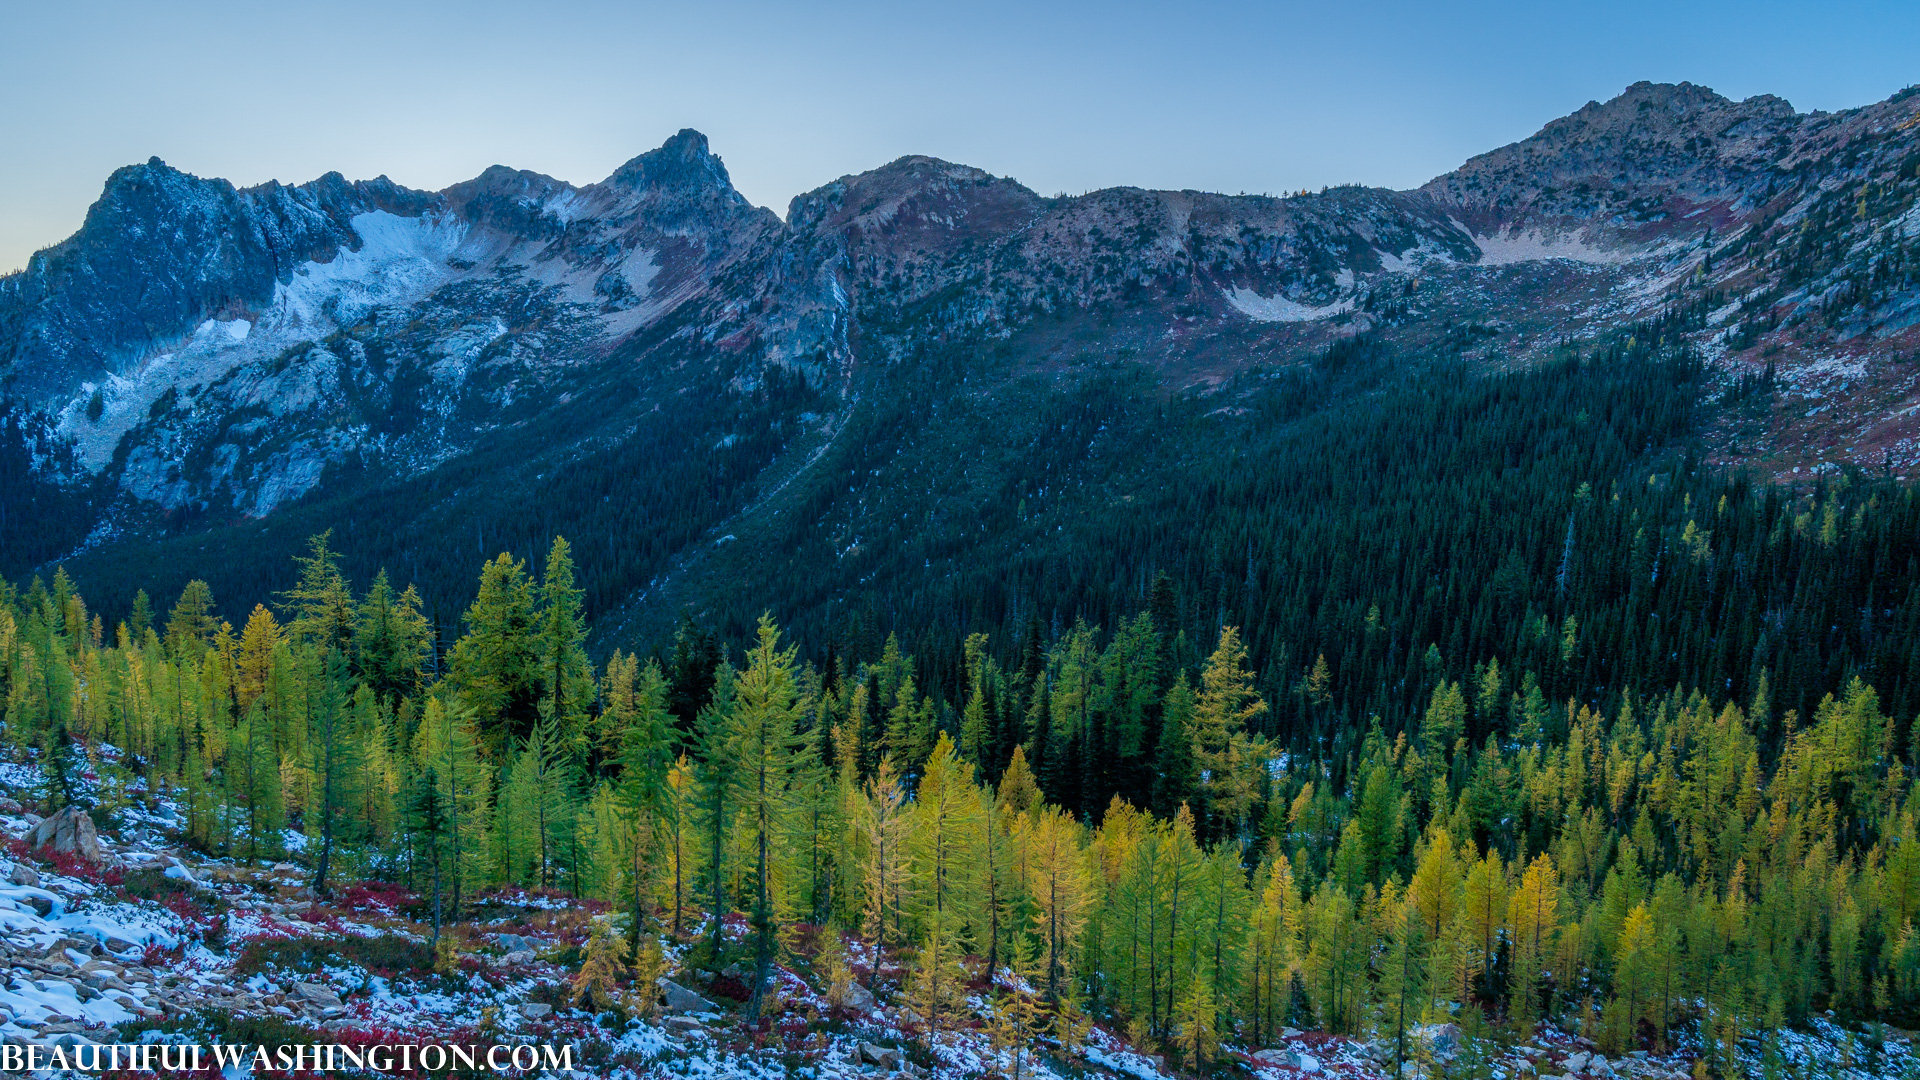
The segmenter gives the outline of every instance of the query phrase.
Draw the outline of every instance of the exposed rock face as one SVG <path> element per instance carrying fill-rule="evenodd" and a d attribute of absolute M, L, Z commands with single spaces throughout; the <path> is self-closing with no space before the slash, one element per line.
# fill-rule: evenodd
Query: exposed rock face
<path fill-rule="evenodd" d="M 95 825 L 86 812 L 72 804 L 42 821 L 28 834 L 29 844 L 35 849 L 48 848 L 55 852 L 75 855 L 92 862 L 104 862 L 108 856 L 100 845 Z"/>
<path fill-rule="evenodd" d="M 671 1013 L 690 1014 L 718 1012 L 718 1007 L 713 1003 L 696 992 L 670 980 L 662 978 L 659 982 L 666 1009 Z"/>
<path fill-rule="evenodd" d="M 1469 324 L 1500 338 L 1498 350 L 1461 351 L 1462 363 L 1527 364 L 1687 302 L 1720 304 L 1697 339 L 1710 356 L 1740 370 L 1848 361 L 1846 382 L 1914 401 L 1895 363 L 1920 350 L 1920 219 L 1914 216 L 1920 95 L 1839 113 L 1802 115 L 1775 97 L 1733 102 L 1699 86 L 1638 84 L 1408 192 L 1349 186 L 1283 198 L 1121 188 L 1052 199 L 973 167 L 913 155 L 795 197 L 785 220 L 744 200 L 699 132 L 684 131 L 590 185 L 499 166 L 437 193 L 338 177 L 240 190 L 151 162 L 117 171 L 76 235 L 0 281 L 0 460 L 46 485 L 34 499 L 75 502 L 70 538 L 19 558 L 19 572 L 88 547 L 138 544 L 193 521 L 287 521 L 280 511 L 303 498 L 391 496 L 383 527 L 415 530 L 379 556 L 408 559 L 461 506 L 512 488 L 531 493 L 530 518 L 575 514 L 568 536 L 607 524 L 580 508 L 671 523 L 623 559 L 623 597 L 659 599 L 818 460 L 861 409 L 946 350 L 958 403 L 987 383 L 1118 360 L 1147 366 L 1169 394 L 1211 386 L 1251 365 L 1293 365 L 1361 332 L 1421 350 Z M 1879 466 L 1888 450 L 1920 460 L 1920 444 L 1894 421 L 1798 410 L 1780 421 Z M 836 485 L 808 515 L 845 514 L 843 552 L 900 524 L 873 517 L 853 485 Z M 591 461 L 621 482 L 560 482 Z M 672 501 L 696 484 L 712 496 L 690 511 Z M 461 551 L 481 553 L 494 539 L 480 529 Z"/>

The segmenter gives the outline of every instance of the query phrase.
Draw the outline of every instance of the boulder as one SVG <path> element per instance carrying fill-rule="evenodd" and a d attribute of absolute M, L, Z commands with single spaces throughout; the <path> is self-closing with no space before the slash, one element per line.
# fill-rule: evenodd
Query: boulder
<path fill-rule="evenodd" d="M 845 995 L 844 1005 L 847 1009 L 865 1013 L 876 1007 L 878 1001 L 871 992 L 864 986 L 856 982 L 850 985 Z"/>
<path fill-rule="evenodd" d="M 527 1019 L 537 1019 L 545 1017 L 552 1013 L 553 1009 L 551 1005 L 543 1003 L 525 1002 L 518 1007 L 522 1016 Z"/>
<path fill-rule="evenodd" d="M 662 991 L 666 1009 L 670 1012 L 682 1014 L 719 1012 L 718 1007 L 698 993 L 665 978 L 661 978 L 658 983 Z"/>
<path fill-rule="evenodd" d="M 1566 1058 L 1563 1063 L 1565 1070 L 1570 1073 L 1576 1073 L 1586 1070 L 1592 1055 L 1584 1051 L 1577 1051 Z"/>
<path fill-rule="evenodd" d="M 507 953 L 503 959 L 504 963 L 512 965 L 533 963 L 536 958 L 534 953 L 530 950 L 518 950 Z"/>
<path fill-rule="evenodd" d="M 59 853 L 70 853 L 94 863 L 105 862 L 106 855 L 99 842 L 97 831 L 91 818 L 77 806 L 70 805 L 36 825 L 28 836 L 30 846 L 35 849 L 48 848 Z"/>
<path fill-rule="evenodd" d="M 510 954 L 523 951 L 537 953 L 543 946 L 543 942 L 532 938 L 514 934 L 499 934 L 495 936 L 496 942 Z"/>
<path fill-rule="evenodd" d="M 15 863 L 8 878 L 9 883 L 18 886 L 38 888 L 41 884 L 40 876 L 36 870 L 23 863 Z"/>
<path fill-rule="evenodd" d="M 888 1068 L 898 1068 L 902 1060 L 898 1050 L 879 1046 L 863 1040 L 859 1045 L 859 1054 L 861 1062 Z"/>
<path fill-rule="evenodd" d="M 288 996 L 299 1003 L 315 1006 L 322 1009 L 343 1007 L 339 996 L 331 987 L 316 983 L 300 983 L 294 985 Z"/>
<path fill-rule="evenodd" d="M 1457 1025 L 1451 1023 L 1428 1024 L 1418 1029 L 1418 1035 L 1434 1056 L 1444 1059 L 1450 1059 L 1458 1050 L 1460 1043 L 1460 1030 Z"/>

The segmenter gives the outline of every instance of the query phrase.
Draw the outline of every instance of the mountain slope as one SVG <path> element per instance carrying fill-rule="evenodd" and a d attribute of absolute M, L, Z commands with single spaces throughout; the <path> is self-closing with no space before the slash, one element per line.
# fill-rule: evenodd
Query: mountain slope
<path fill-rule="evenodd" d="M 0 469 L 10 480 L 0 513 L 0 571 L 14 576 L 64 557 L 77 573 L 117 582 L 156 558 L 233 596 L 279 587 L 301 536 L 330 526 L 354 537 L 354 569 L 402 568 L 451 612 L 463 603 L 471 562 L 500 549 L 531 558 L 555 532 L 584 544 L 592 607 L 620 612 L 621 638 L 654 641 L 677 609 L 766 586 L 767 554 L 830 536 L 842 554 L 936 533 L 957 565 L 997 549 L 1010 513 L 1049 551 L 1070 519 L 1050 474 L 1101 486 L 1144 471 L 1223 468 L 1217 447 L 1329 409 L 1360 408 L 1433 366 L 1476 373 L 1521 369 L 1651 323 L 1710 361 L 1692 434 L 1711 458 L 1791 477 L 1799 468 L 1920 467 L 1915 386 L 1920 96 L 1836 114 L 1799 114 L 1775 97 L 1732 102 L 1699 87 L 1638 84 L 1408 193 L 1350 187 L 1278 199 L 1122 188 L 1054 200 L 967 166 L 912 156 L 795 198 L 784 220 L 743 200 L 702 136 L 688 130 L 586 187 L 500 166 L 439 193 L 339 178 L 240 190 L 151 163 L 117 171 L 78 234 L 0 282 L 0 379 L 10 402 Z M 1264 372 L 1289 372 L 1282 409 L 1243 400 Z M 901 569 L 878 603 L 887 608 L 927 585 Z M 1101 439 L 1116 447 L 1094 480 Z"/>

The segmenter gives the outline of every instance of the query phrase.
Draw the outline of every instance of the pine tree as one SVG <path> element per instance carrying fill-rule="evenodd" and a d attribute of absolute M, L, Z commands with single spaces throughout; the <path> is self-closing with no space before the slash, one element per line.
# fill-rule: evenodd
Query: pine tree
<path fill-rule="evenodd" d="M 1067 980 L 1072 976 L 1071 955 L 1086 921 L 1086 913 L 1091 902 L 1089 878 L 1085 855 L 1079 844 L 1079 826 L 1061 809 L 1047 806 L 1029 815 L 1023 822 L 1023 844 L 1031 854 L 1026 866 L 1026 888 L 1035 905 L 1035 931 L 1041 939 L 1047 999 L 1057 1005 L 1069 988 Z"/>
<path fill-rule="evenodd" d="M 1203 977 L 1194 981 L 1187 993 L 1176 1006 L 1173 1014 L 1178 1046 L 1184 1051 L 1189 1069 L 1198 1072 L 1203 1070 L 1218 1046 L 1218 1013 L 1211 984 L 1208 978 Z"/>
<path fill-rule="evenodd" d="M 917 952 L 907 988 L 907 998 L 911 1008 L 920 1015 L 925 1024 L 928 1050 L 934 1050 L 944 1021 L 965 1008 L 964 975 L 959 966 L 960 946 L 952 927 L 952 915 L 935 915 L 928 921 L 921 946 Z"/>
<path fill-rule="evenodd" d="M 570 1002 L 577 1007 L 583 1005 L 599 1011 L 617 1010 L 622 1004 L 619 984 L 626 974 L 626 966 L 621 958 L 625 950 L 625 943 L 609 918 L 601 918 L 594 921 L 582 966 L 571 982 Z"/>
<path fill-rule="evenodd" d="M 537 718 L 544 668 L 537 634 L 534 595 L 523 565 L 502 554 L 484 566 L 477 597 L 465 616 L 470 631 L 456 643 L 449 658 L 449 678 L 477 722 L 486 751 L 497 758 L 514 741 L 525 738 Z"/>
<path fill-rule="evenodd" d="M 570 740 L 580 729 L 593 693 L 591 667 L 583 647 L 586 631 L 582 615 L 582 592 L 575 584 L 575 572 L 569 543 L 562 537 L 553 539 L 539 588 L 537 644 L 542 698 L 540 706 L 544 714 L 550 716 L 562 735 Z"/>
<path fill-rule="evenodd" d="M 609 663 L 610 681 L 623 688 L 616 693 L 618 725 L 619 797 L 627 813 L 631 915 L 629 930 L 635 950 L 639 948 L 653 877 L 659 866 L 658 847 L 669 834 L 678 835 L 680 801 L 675 796 L 670 777 L 677 757 L 680 739 L 667 708 L 668 687 L 659 665 L 651 661 L 635 675 L 636 657 L 622 663 L 618 654 Z"/>
<path fill-rule="evenodd" d="M 988 1021 L 989 1036 L 997 1057 L 1012 1056 L 1012 1067 L 1006 1074 L 1012 1080 L 1021 1080 L 1029 1049 L 1041 1029 L 1042 1014 L 1033 989 L 1039 978 L 1031 947 L 1023 936 L 1016 939 L 1010 958 L 1010 968 L 1005 979 L 995 979 Z"/>
<path fill-rule="evenodd" d="M 1266 862 L 1260 899 L 1250 918 L 1247 1015 L 1251 1021 L 1252 1040 L 1256 1045 L 1272 1039 L 1286 1019 L 1286 997 L 1294 966 L 1299 917 L 1292 868 L 1285 854 L 1275 851 Z"/>
<path fill-rule="evenodd" d="M 409 789 L 404 813 L 405 831 L 416 853 L 424 853 L 428 863 L 432 920 L 432 948 L 437 949 L 442 923 L 443 869 L 445 862 L 443 847 L 447 834 L 448 812 L 442 797 L 442 785 L 435 770 L 431 765 L 414 777 Z M 409 860 L 409 870 L 413 870 L 413 861 Z"/>
<path fill-rule="evenodd" d="M 338 567 L 338 555 L 329 549 L 331 529 L 309 538 L 309 555 L 294 558 L 301 570 L 296 586 L 283 594 L 290 620 L 287 629 L 294 639 L 309 645 L 321 655 L 334 650 L 346 655 L 350 650 L 357 614 L 351 591 Z"/>
<path fill-rule="evenodd" d="M 1162 712 L 1162 727 L 1159 739 L 1152 805 L 1155 813 L 1163 818 L 1171 818 L 1180 806 L 1190 804 L 1199 794 L 1200 777 L 1189 734 L 1193 724 L 1193 695 L 1183 670 L 1165 696 Z"/>
<path fill-rule="evenodd" d="M 434 631 L 420 611 L 420 600 L 412 585 L 396 596 L 383 569 L 378 573 L 355 614 L 353 638 L 354 670 L 383 703 L 393 704 L 401 698 L 414 696 L 421 689 Z"/>
<path fill-rule="evenodd" d="M 723 663 L 717 673 L 711 701 L 700 710 L 695 737 L 697 756 L 692 774 L 693 792 L 707 880 L 710 911 L 709 952 L 716 957 L 721 950 L 724 915 L 729 910 L 726 883 L 728 866 L 726 848 L 737 812 L 733 797 L 741 770 L 732 743 L 732 714 L 735 707 L 735 674 L 730 665 Z"/>
<path fill-rule="evenodd" d="M 188 582 L 169 615 L 166 634 L 168 650 L 177 663 L 189 662 L 198 663 L 200 653 L 217 627 L 217 619 L 212 615 L 213 599 L 211 591 L 206 582 L 198 579 Z"/>
<path fill-rule="evenodd" d="M 271 723 L 258 699 L 247 711 L 229 744 L 223 770 L 227 781 L 227 804 L 224 813 L 230 823 L 223 831 L 223 847 L 230 847 L 251 863 L 281 854 L 284 817 L 280 769 L 273 747 Z M 238 811 L 242 835 L 237 845 L 231 837 L 234 814 Z"/>
<path fill-rule="evenodd" d="M 942 922 L 950 938 L 960 926 L 966 898 L 972 895 L 979 861 L 978 795 L 973 783 L 973 765 L 959 759 L 952 741 L 943 731 L 928 758 L 910 811 L 909 850 L 912 883 L 910 904 L 917 920 L 929 928 Z"/>
<path fill-rule="evenodd" d="M 312 888 L 318 896 L 329 896 L 329 874 L 335 849 L 347 811 L 359 802 L 356 785 L 360 777 L 362 744 L 360 734 L 352 729 L 352 713 L 343 697 L 348 665 L 343 655 L 330 649 L 318 674 L 319 685 L 310 719 L 309 749 L 313 756 L 312 771 L 316 778 L 317 799 L 309 809 L 308 832 L 316 835 L 320 845 Z"/>
<path fill-rule="evenodd" d="M 458 917 L 466 888 L 480 877 L 481 859 L 486 849 L 485 810 L 492 802 L 492 775 L 473 724 L 473 715 L 463 700 L 430 697 L 416 738 L 415 757 L 440 785 L 439 804 L 446 826 L 443 860 L 450 916 Z"/>
<path fill-rule="evenodd" d="M 863 931 L 879 951 L 903 938 L 902 895 L 907 877 L 906 844 L 911 822 L 907 809 L 905 793 L 889 757 L 883 757 L 867 786 L 859 806 L 859 818 L 865 843 Z M 877 954 L 871 975 L 876 984 L 880 968 Z"/>
<path fill-rule="evenodd" d="M 1518 1025 L 1530 1024 L 1538 1015 L 1538 986 L 1544 969 L 1552 954 L 1558 931 L 1559 882 L 1557 872 L 1549 855 L 1540 854 L 1529 865 L 1509 901 L 1508 923 L 1511 929 L 1512 1015 Z"/>
<path fill-rule="evenodd" d="M 1200 789 L 1213 833 L 1232 828 L 1243 841 L 1248 835 L 1248 817 L 1259 795 L 1259 785 L 1264 773 L 1265 749 L 1253 728 L 1267 712 L 1267 705 L 1252 687 L 1253 676 L 1246 666 L 1247 654 L 1234 627 L 1222 627 L 1219 643 L 1202 672 L 1200 689 L 1195 699 L 1188 740 L 1200 770 Z"/>
<path fill-rule="evenodd" d="M 775 878 L 792 801 L 791 786 L 795 772 L 804 762 L 806 741 L 795 731 L 802 707 L 796 680 L 794 649 L 778 649 L 780 633 L 765 614 L 758 624 L 756 647 L 747 654 L 746 663 L 735 682 L 729 743 L 737 762 L 735 798 L 744 827 L 751 832 L 754 864 L 752 923 L 755 935 L 756 980 L 747 1007 L 749 1016 L 761 1014 L 776 950 Z"/>

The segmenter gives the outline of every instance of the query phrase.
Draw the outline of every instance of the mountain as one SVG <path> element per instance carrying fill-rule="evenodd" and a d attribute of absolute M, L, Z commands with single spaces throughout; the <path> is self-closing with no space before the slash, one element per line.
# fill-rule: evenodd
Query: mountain
<path fill-rule="evenodd" d="M 500 166 L 438 193 L 339 177 L 242 189 L 152 162 L 115 171 L 77 233 L 1 281 L 0 572 L 14 578 L 63 560 L 94 595 L 205 576 L 223 598 L 284 588 L 291 555 L 310 533 L 333 527 L 362 577 L 382 566 L 421 584 L 449 621 L 470 594 L 473 565 L 498 550 L 531 559 L 558 533 L 581 548 L 589 602 L 608 641 L 658 642 L 683 606 L 737 626 L 772 594 L 806 627 L 850 619 L 885 625 L 902 605 L 945 597 L 957 629 L 976 605 L 1098 613 L 1119 563 L 1076 578 L 1074 552 L 1110 550 L 1193 477 L 1233 471 L 1233 455 L 1299 442 L 1286 461 L 1316 461 L 1303 432 L 1345 430 L 1425 394 L 1414 380 L 1444 371 L 1479 378 L 1650 342 L 1702 362 L 1682 429 L 1632 433 L 1644 454 L 1683 444 L 1702 461 L 1793 480 L 1858 468 L 1904 475 L 1920 463 L 1920 288 L 1920 92 L 1842 113 L 1799 113 L 1774 96 L 1732 102 L 1700 86 L 1638 84 L 1408 192 L 1350 186 L 1278 198 L 1120 188 L 1055 199 L 971 167 L 911 156 L 796 197 L 783 219 L 744 200 L 701 134 L 686 130 L 586 187 Z M 1165 536 L 1125 570 L 1136 594 L 1153 566 L 1188 558 L 1193 578 L 1239 580 L 1237 538 L 1198 553 Z M 1044 564 L 1046 599 L 954 580 L 1018 558 Z"/>

